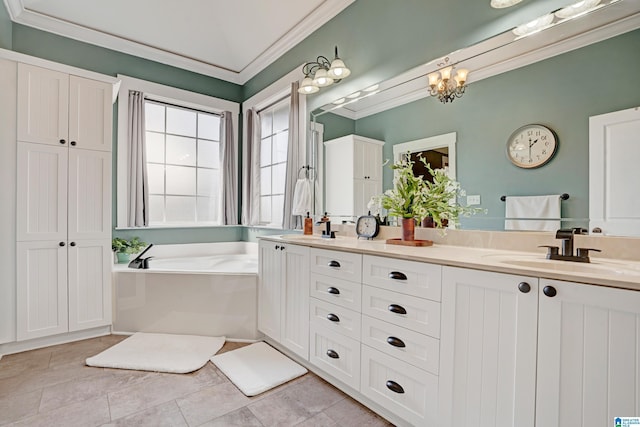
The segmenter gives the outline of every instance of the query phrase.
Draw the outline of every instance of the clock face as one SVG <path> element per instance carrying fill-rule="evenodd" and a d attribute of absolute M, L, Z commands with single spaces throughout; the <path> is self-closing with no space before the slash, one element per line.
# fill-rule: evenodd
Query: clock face
<path fill-rule="evenodd" d="M 526 125 L 516 130 L 509 138 L 507 142 L 506 153 L 511 162 L 517 166 L 523 168 L 535 168 L 543 165 L 549 161 L 555 153 L 557 146 L 556 136 L 552 130 L 542 125 Z"/>
<path fill-rule="evenodd" d="M 369 215 L 365 215 L 358 218 L 356 225 L 356 234 L 360 237 L 364 237 L 370 239 L 378 235 L 380 229 L 380 225 L 376 217 Z"/>

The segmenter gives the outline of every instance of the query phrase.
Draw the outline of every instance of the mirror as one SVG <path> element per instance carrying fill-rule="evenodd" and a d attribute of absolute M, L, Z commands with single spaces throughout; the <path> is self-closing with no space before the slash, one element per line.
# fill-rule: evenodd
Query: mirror
<path fill-rule="evenodd" d="M 632 0 L 620 0 L 613 2 L 602 1 L 599 8 L 577 19 L 566 20 L 525 38 L 509 31 L 436 59 L 391 79 L 363 89 L 350 99 L 346 93 L 334 102 L 314 109 L 310 117 L 313 128 L 322 130 L 321 140 L 325 141 L 352 134 L 384 141 L 383 160 L 393 160 L 400 144 L 455 133 L 454 152 L 447 155 L 458 180 L 468 195 L 480 200 L 479 206 L 488 210 L 487 214 L 461 219 L 461 229 L 503 230 L 505 223 L 505 203 L 500 197 L 564 194 L 571 196 L 562 202 L 562 226 L 588 226 L 589 117 L 640 105 L 640 94 L 631 88 L 630 76 L 640 67 L 640 30 L 640 3 Z M 506 156 L 506 141 L 515 130 L 526 124 L 542 124 L 553 130 L 558 139 L 558 148 L 551 161 L 539 168 L 525 169 L 512 164 Z M 428 95 L 428 75 L 447 64 L 470 70 L 467 89 L 461 98 L 445 104 Z M 391 188 L 392 170 L 383 167 L 383 189 Z M 316 134 L 316 152 L 321 153 L 322 142 Z"/>

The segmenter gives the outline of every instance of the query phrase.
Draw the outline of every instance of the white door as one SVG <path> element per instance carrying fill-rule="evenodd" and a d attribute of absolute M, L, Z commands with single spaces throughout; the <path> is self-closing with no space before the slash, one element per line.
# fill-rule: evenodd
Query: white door
<path fill-rule="evenodd" d="M 17 242 L 17 340 L 19 341 L 67 332 L 68 328 L 67 303 L 67 246 L 65 241 L 47 241 L 43 242 Z"/>
<path fill-rule="evenodd" d="M 589 207 L 590 229 L 599 228 L 606 235 L 640 236 L 640 190 L 638 186 L 640 179 L 640 170 L 637 166 L 637 160 L 640 156 L 640 107 L 590 117 L 589 122 Z"/>
<path fill-rule="evenodd" d="M 441 319 L 440 388 L 440 416 L 443 426 L 516 426 L 520 427 L 533 426 L 535 410 L 538 279 L 534 278 L 449 267 L 443 267 Z"/>
<path fill-rule="evenodd" d="M 112 151 L 112 85 L 110 84 L 70 75 L 69 86 L 69 140 L 71 145 L 78 148 L 108 151 Z"/>
<path fill-rule="evenodd" d="M 69 240 L 110 238 L 111 233 L 111 152 L 88 150 L 71 148 L 69 152 L 69 163 L 68 228 Z"/>
<path fill-rule="evenodd" d="M 68 150 L 66 146 L 56 146 L 19 142 L 17 158 L 17 241 L 29 241 L 43 240 L 67 241 L 67 180 Z"/>
<path fill-rule="evenodd" d="M 543 291 L 539 296 L 538 363 L 536 426 L 543 427 L 568 426 L 598 427 L 612 425 L 614 417 L 625 416 L 638 416 L 640 410 L 640 292 L 541 279 L 539 288 L 554 287 L 556 296 L 550 297 Z"/>
<path fill-rule="evenodd" d="M 31 142 L 55 145 L 68 144 L 68 118 L 69 78 L 67 74 L 30 65 L 18 63 L 18 72 L 17 133 L 19 141 Z"/>
<path fill-rule="evenodd" d="M 309 360 L 309 295 L 310 289 L 309 248 L 295 245 L 286 245 L 284 252 L 284 275 L 282 295 L 281 341 L 286 347 L 306 360 Z"/>
<path fill-rule="evenodd" d="M 367 214 L 368 210 L 368 204 L 372 196 L 382 194 L 381 181 L 375 180 L 368 180 L 356 179 L 354 182 L 354 207 L 353 216 L 359 216 Z"/>
<path fill-rule="evenodd" d="M 268 241 L 259 241 L 259 266 L 258 289 L 258 328 L 261 332 L 279 342 L 280 342 L 281 313 L 282 263 L 283 257 L 281 249 L 282 244 Z"/>
<path fill-rule="evenodd" d="M 81 240 L 75 241 L 70 239 L 68 251 L 68 271 L 69 331 L 74 331 L 111 324 L 111 274 L 112 256 L 110 240 Z"/>

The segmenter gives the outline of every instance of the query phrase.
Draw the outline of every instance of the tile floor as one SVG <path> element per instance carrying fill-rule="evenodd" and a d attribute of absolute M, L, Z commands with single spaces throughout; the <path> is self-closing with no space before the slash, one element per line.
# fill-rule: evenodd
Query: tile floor
<path fill-rule="evenodd" d="M 0 361 L 0 425 L 27 426 L 257 426 L 386 426 L 390 424 L 343 393 L 311 373 L 255 397 L 246 397 L 210 362 L 198 371 L 190 374 L 168 374 L 88 367 L 84 365 L 84 360 L 117 343 L 126 337 L 112 335 L 5 356 Z M 220 352 L 229 351 L 243 344 L 227 343 Z"/>

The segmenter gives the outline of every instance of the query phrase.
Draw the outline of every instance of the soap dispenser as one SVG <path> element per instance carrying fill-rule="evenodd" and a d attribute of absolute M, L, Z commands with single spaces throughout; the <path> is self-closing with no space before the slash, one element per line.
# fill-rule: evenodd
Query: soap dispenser
<path fill-rule="evenodd" d="M 305 218 L 304 219 L 304 229 L 303 234 L 306 235 L 312 235 L 313 233 L 313 221 L 309 214 L 309 212 L 307 212 L 307 214 Z"/>

